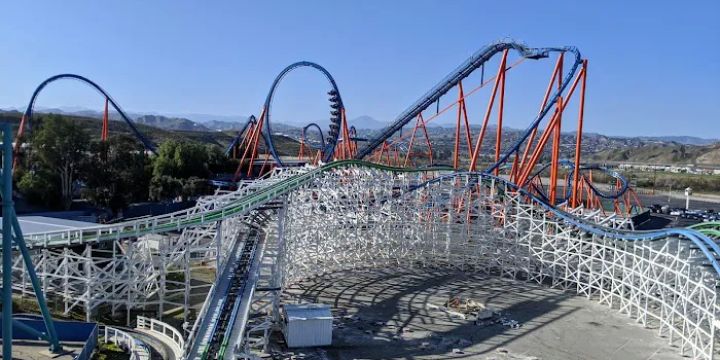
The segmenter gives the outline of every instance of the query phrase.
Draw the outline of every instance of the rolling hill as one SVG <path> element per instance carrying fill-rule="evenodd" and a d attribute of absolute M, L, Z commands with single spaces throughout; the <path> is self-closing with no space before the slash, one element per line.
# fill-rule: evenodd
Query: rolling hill
<path fill-rule="evenodd" d="M 676 143 L 663 143 L 659 144 L 647 144 L 636 147 L 619 148 L 603 150 L 590 155 L 590 159 L 597 162 L 646 164 L 669 165 L 691 165 L 710 167 L 720 167 L 720 144 L 716 143 L 711 145 L 688 145 Z"/>

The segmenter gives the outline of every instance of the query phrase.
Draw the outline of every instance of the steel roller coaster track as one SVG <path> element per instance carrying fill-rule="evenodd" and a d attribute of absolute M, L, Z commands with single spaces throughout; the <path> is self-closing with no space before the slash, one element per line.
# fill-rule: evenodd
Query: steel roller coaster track
<path fill-rule="evenodd" d="M 567 86 L 571 83 L 573 77 L 582 63 L 581 55 L 578 49 L 573 47 L 530 48 L 522 44 L 514 42 L 498 42 L 487 46 L 477 52 L 454 70 L 429 91 L 397 117 L 395 121 L 375 138 L 370 140 L 363 148 L 359 149 L 356 158 L 361 159 L 366 157 L 425 110 L 435 103 L 444 95 L 472 73 L 481 67 L 496 55 L 506 50 L 513 50 L 519 53 L 523 58 L 534 59 L 547 58 L 550 53 L 564 53 L 568 52 L 574 55 L 573 63 L 563 79 L 560 86 L 550 98 L 546 105 L 514 144 L 498 162 L 489 167 L 486 171 L 490 172 L 506 162 L 512 154 L 518 152 L 521 146 L 530 135 L 533 129 L 537 128 L 542 120 L 550 111 Z"/>
<path fill-rule="evenodd" d="M 80 75 L 67 73 L 65 74 L 59 74 L 46 79 L 35 89 L 24 113 L 18 130 L 15 148 L 16 153 L 21 143 L 19 140 L 23 135 L 26 127 L 31 129 L 31 122 L 34 111 L 35 104 L 38 97 L 41 93 L 49 84 L 62 80 L 76 80 L 91 87 L 100 93 L 120 116 L 123 120 L 130 128 L 135 137 L 141 142 L 146 149 L 156 154 L 156 146 L 146 137 L 140 132 L 133 122 L 114 99 L 101 87 L 96 83 L 89 79 Z M 103 137 L 107 137 L 106 130 L 107 119 L 104 119 L 104 132 Z M 107 118 L 107 105 L 104 113 Z"/>
<path fill-rule="evenodd" d="M 275 161 L 279 166 L 284 165 L 274 145 L 272 137 L 271 110 L 274 94 L 282 79 L 292 71 L 299 68 L 307 67 L 315 69 L 323 74 L 328 81 L 331 87 L 331 94 L 336 97 L 335 107 L 332 111 L 337 113 L 333 115 L 338 121 L 331 121 L 331 128 L 326 138 L 322 137 L 322 131 L 320 132 L 323 140 L 327 139 L 327 143 L 323 142 L 323 160 L 327 162 L 331 160 L 340 135 L 341 135 L 339 130 L 341 117 L 344 117 L 345 108 L 336 81 L 328 71 L 323 67 L 316 63 L 308 61 L 299 61 L 288 66 L 280 72 L 274 80 L 268 93 L 265 101 L 261 118 L 264 128 L 263 138 L 269 149 Z M 316 124 L 309 124 L 305 128 L 312 125 L 320 129 Z"/>

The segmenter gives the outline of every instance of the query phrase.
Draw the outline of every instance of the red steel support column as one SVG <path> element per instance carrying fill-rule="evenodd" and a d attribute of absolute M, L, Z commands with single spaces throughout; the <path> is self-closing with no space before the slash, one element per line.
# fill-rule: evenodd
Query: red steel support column
<path fill-rule="evenodd" d="M 253 151 L 255 152 L 257 144 L 257 137 L 262 129 L 262 125 L 266 110 L 267 109 L 263 109 L 261 113 L 260 118 L 253 127 L 251 123 L 252 131 L 248 130 L 247 131 L 242 143 L 244 144 L 249 132 L 250 137 L 240 162 L 239 161 L 238 167 L 234 175 L 234 179 L 237 180 L 241 173 L 242 166 L 244 161 L 250 150 L 251 146 L 255 145 Z M 251 174 L 252 166 L 252 159 L 250 159 L 250 168 L 247 174 Z"/>
<path fill-rule="evenodd" d="M 14 147 L 14 152 L 15 156 L 14 158 L 14 162 L 17 162 L 17 155 L 20 149 L 21 143 L 21 138 L 24 134 L 25 125 L 26 121 L 26 117 L 24 113 L 21 118 L 21 119 L 16 137 Z"/>
<path fill-rule="evenodd" d="M 252 176 L 252 172 L 255 159 L 258 153 L 259 140 L 261 136 L 264 120 L 264 115 L 258 123 L 255 134 L 254 141 L 252 145 L 252 154 L 249 160 L 249 165 L 247 174 L 249 177 Z M 265 150 L 270 151 L 270 148 Z M 272 136 L 269 133 L 268 136 Z"/>
<path fill-rule="evenodd" d="M 433 151 L 431 142 L 427 131 L 426 124 L 422 116 L 422 114 L 419 114 L 419 119 L 422 125 L 428 148 L 429 164 L 432 165 L 433 163 Z"/>
<path fill-rule="evenodd" d="M 471 131 L 469 123 L 469 118 L 467 114 L 467 110 L 464 91 L 462 84 L 460 81 L 459 85 L 459 89 L 461 96 L 462 101 L 461 105 L 463 113 L 464 123 L 465 127 L 466 139 L 468 151 L 468 156 L 470 156 L 472 149 L 472 138 Z"/>
<path fill-rule="evenodd" d="M 403 163 L 403 167 L 407 167 L 408 163 L 410 157 L 412 152 L 412 148 L 414 144 L 415 136 L 420 123 L 420 117 L 418 117 L 416 121 L 416 123 L 412 132 L 411 138 L 409 143 L 405 159 Z"/>
<path fill-rule="evenodd" d="M 500 96 L 499 100 L 498 121 L 496 135 L 495 158 L 495 162 L 499 162 L 501 148 L 502 138 L 503 113 L 504 109 L 504 103 L 505 81 L 505 67 L 503 66 L 501 72 L 499 76 L 501 77 L 500 84 Z M 498 176 L 499 174 L 499 166 L 495 170 L 495 175 Z"/>
<path fill-rule="evenodd" d="M 580 99 L 576 140 L 575 159 L 573 173 L 573 186 L 572 191 L 571 206 L 574 207 L 578 206 L 578 202 L 577 195 L 579 191 L 578 187 L 579 179 L 578 180 L 581 154 L 582 137 L 584 113 L 584 109 L 586 86 L 588 60 L 583 60 L 582 75 L 582 80 L 580 94 Z"/>
<path fill-rule="evenodd" d="M 301 138 L 300 145 L 298 156 L 298 161 L 302 161 L 302 160 L 304 156 L 304 142 Z"/>
<path fill-rule="evenodd" d="M 453 159 L 453 167 L 456 171 L 459 167 L 459 159 L 460 137 L 461 126 L 462 106 L 463 98 L 461 82 L 460 81 L 458 88 L 458 99 L 457 104 L 458 104 L 456 125 L 455 134 L 454 150 Z"/>
<path fill-rule="evenodd" d="M 100 135 L 100 140 L 105 141 L 107 141 L 109 133 L 108 114 L 107 106 L 108 104 L 108 98 L 105 98 L 105 111 L 103 111 L 103 127 L 102 132 Z"/>
<path fill-rule="evenodd" d="M 470 171 L 474 171 L 476 167 L 478 157 L 480 152 L 488 121 L 491 114 L 498 87 L 500 80 L 500 73 L 504 72 L 508 53 L 507 48 L 503 53 L 502 59 L 499 68 L 497 77 L 496 77 L 490 100 L 487 108 L 481 129 L 481 131 L 478 138 L 471 158 L 471 162 L 469 168 Z"/>
<path fill-rule="evenodd" d="M 557 121 L 558 112 L 556 111 L 542 135 L 531 157 L 528 161 L 527 166 L 522 167 L 521 175 L 518 179 L 517 183 L 519 186 L 523 186 L 536 164 L 549 137 L 552 133 L 551 129 L 554 128 Z M 560 111 L 562 111 L 569 101 L 573 94 L 582 75 L 583 70 L 582 69 L 576 78 L 567 93 L 566 99 L 562 104 Z"/>
<path fill-rule="evenodd" d="M 561 129 L 562 113 L 564 108 L 562 96 L 559 96 L 556 103 L 557 119 L 554 127 L 547 130 L 553 132 L 553 142 L 551 158 L 551 166 L 549 198 L 551 205 L 555 205 L 557 194 L 557 183 L 559 167 L 559 155 L 561 136 Z M 559 59 L 559 67 L 558 71 L 562 73 L 564 55 L 561 52 Z M 558 91 L 560 91 L 562 87 L 562 78 L 561 76 L 557 78 Z"/>
<path fill-rule="evenodd" d="M 521 172 L 527 160 L 527 157 L 537 134 L 538 129 L 537 127 L 533 129 L 531 134 L 528 140 L 524 151 L 520 161 L 518 163 L 518 168 L 514 169 L 515 181 Z M 556 78 L 557 77 L 563 75 L 558 73 L 559 67 L 561 63 L 561 57 L 558 57 L 549 82 L 542 102 L 539 111 L 540 114 L 547 104 L 553 84 Z"/>
<path fill-rule="evenodd" d="M 109 131 L 109 127 L 108 106 L 108 98 L 106 98 L 105 101 L 103 117 L 102 129 L 101 134 L 101 141 L 107 141 L 108 139 Z"/>

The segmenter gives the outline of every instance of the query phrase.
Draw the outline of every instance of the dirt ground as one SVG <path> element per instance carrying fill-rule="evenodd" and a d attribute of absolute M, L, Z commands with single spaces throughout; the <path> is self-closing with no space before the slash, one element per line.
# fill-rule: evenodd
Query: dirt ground
<path fill-rule="evenodd" d="M 311 359 L 598 359 L 680 359 L 678 351 L 656 335 L 656 331 L 642 327 L 630 319 L 605 306 L 570 293 L 528 282 L 454 272 L 436 271 L 399 272 L 388 271 L 342 272 L 307 280 L 292 287 L 285 294 L 285 303 L 312 302 L 328 304 L 333 308 L 333 345 L 323 348 L 283 349 L 284 342 L 278 335 L 276 358 Z M 454 312 L 466 313 L 468 304 L 472 310 L 464 319 Z M 448 308 L 444 306 L 449 300 L 452 306 Z"/>

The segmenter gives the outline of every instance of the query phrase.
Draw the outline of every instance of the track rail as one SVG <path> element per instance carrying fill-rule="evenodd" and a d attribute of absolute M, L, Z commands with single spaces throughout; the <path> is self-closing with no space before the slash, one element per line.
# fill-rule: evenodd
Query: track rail
<path fill-rule="evenodd" d="M 331 90 L 337 97 L 338 108 L 334 110 L 340 115 L 344 113 L 345 109 L 336 81 L 328 71 L 323 67 L 316 63 L 308 61 L 299 61 L 288 66 L 280 72 L 274 80 L 268 93 L 264 105 L 265 111 L 263 125 L 265 129 L 263 136 L 265 142 L 268 146 L 276 164 L 282 167 L 283 163 L 277 152 L 272 138 L 271 113 L 272 103 L 275 91 L 283 78 L 293 70 L 298 68 L 307 67 L 315 69 L 321 72 L 326 78 L 331 86 Z M 324 153 L 324 161 L 330 161 L 331 160 L 340 135 L 340 131 L 332 131 L 332 125 L 327 137 L 328 143 L 323 143 Z M 339 122 L 334 125 L 340 126 Z"/>
<path fill-rule="evenodd" d="M 537 128 L 541 121 L 554 106 L 556 102 L 572 79 L 582 62 L 579 50 L 574 47 L 531 48 L 516 42 L 497 42 L 481 49 L 454 70 L 429 91 L 397 117 L 395 121 L 379 135 L 370 141 L 357 152 L 356 159 L 362 159 L 366 157 L 387 140 L 434 103 L 463 80 L 476 70 L 480 68 L 494 56 L 506 50 L 514 50 L 525 58 L 534 59 L 547 58 L 551 52 L 562 53 L 568 52 L 574 54 L 574 60 L 572 65 L 562 81 L 560 86 L 550 98 L 547 104 L 520 137 L 500 159 L 497 163 L 491 166 L 487 171 L 492 171 L 506 161 L 511 155 L 519 150 L 521 145 L 530 135 L 533 129 Z"/>
<path fill-rule="evenodd" d="M 53 76 L 43 81 L 34 91 L 23 116 L 24 121 L 21 122 L 21 127 L 25 126 L 25 122 L 27 122 L 27 127 L 30 128 L 30 123 L 34 110 L 35 103 L 39 95 L 46 86 L 58 80 L 68 79 L 77 80 L 90 86 L 96 90 L 106 98 L 112 106 L 131 129 L 133 133 L 141 142 L 145 148 L 156 154 L 156 146 L 140 132 L 132 121 L 113 98 L 101 87 L 96 83 L 89 79 L 80 75 L 67 73 Z M 18 136 L 24 133 L 24 128 L 18 129 Z"/>

